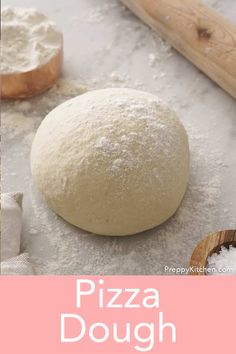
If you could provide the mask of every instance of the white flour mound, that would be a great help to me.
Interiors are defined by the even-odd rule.
[[[53,22],[49,21],[47,17],[34,9],[22,8],[4,7],[1,12],[2,23],[1,24],[2,37],[1,44],[1,65],[0,70],[2,74],[7,74],[20,73],[30,71],[48,62],[60,49],[62,41],[62,35]]]

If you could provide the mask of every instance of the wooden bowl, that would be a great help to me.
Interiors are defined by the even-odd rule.
[[[194,250],[191,257],[190,262],[190,267],[193,269],[189,271],[189,275],[206,275],[206,270],[208,257],[215,253],[219,252],[222,246],[228,247],[232,244],[236,248],[236,230],[227,230],[211,234],[204,238],[197,246]]]
[[[37,67],[33,70],[25,72],[20,73],[8,74],[1,74],[1,98],[6,99],[20,99],[34,96],[39,94],[50,88],[57,81],[59,77],[61,72],[63,53],[63,41],[61,38],[61,47],[53,57],[47,62],[39,67]]]

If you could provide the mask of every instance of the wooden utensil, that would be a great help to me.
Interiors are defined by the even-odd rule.
[[[203,72],[236,99],[236,27],[215,11],[197,0],[120,0],[147,24],[159,32],[161,36],[168,40],[172,46],[180,52]]]
[[[1,74],[1,97],[7,99],[11,98],[12,99],[26,98],[29,97],[34,96],[43,92],[52,86],[56,82],[60,75],[61,71],[62,64],[63,50],[62,39],[61,41],[61,46],[57,52],[49,61],[33,70],[25,72],[20,73],[6,74]]]
[[[227,231],[222,231],[215,233],[209,235],[200,242],[194,250],[190,262],[190,267],[193,267],[193,271],[188,274],[193,275],[204,275],[207,274],[201,270],[207,267],[207,262],[208,258],[214,253],[218,253],[222,246],[229,247],[230,244],[236,247],[236,230],[225,230]]]

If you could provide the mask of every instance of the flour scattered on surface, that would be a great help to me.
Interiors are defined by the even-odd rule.
[[[25,113],[31,109],[32,107],[31,108],[31,103],[27,101],[16,101],[15,105],[18,111],[20,111],[24,113]]]
[[[60,79],[48,92],[48,95],[45,96],[48,101],[53,101],[54,105],[56,99],[61,97],[63,98],[68,97],[72,97],[85,93],[87,90],[86,86],[82,84],[75,80],[64,79]]]
[[[19,136],[25,135],[33,130],[35,125],[35,121],[39,121],[41,119],[34,117],[34,119],[33,120],[31,116],[26,116],[25,113],[20,112],[22,111],[16,112],[11,112],[7,111],[9,112],[3,112],[2,115],[2,132],[3,134],[8,136],[9,139],[14,139]]]
[[[127,74],[121,74],[115,71],[112,71],[109,75],[109,76],[114,82],[119,83],[117,82],[123,83],[121,82],[126,82],[129,78]]]
[[[83,22],[90,23],[98,23],[104,20],[104,16],[103,15],[100,11],[96,10],[93,10],[95,11],[89,13],[88,15],[86,14],[81,18],[83,18]]]
[[[93,24],[102,23],[100,22],[104,21],[105,17],[109,16],[109,12],[114,9],[118,7],[123,7],[123,9],[125,9],[123,6],[118,3],[114,1],[115,2],[110,2],[99,5],[96,4],[96,5],[93,9],[88,12],[85,12],[81,15],[83,16],[76,17],[76,20],[78,20],[85,23]],[[74,17],[73,21],[75,19]]]
[[[153,53],[149,53],[148,58],[150,68],[151,66],[152,68],[159,59],[160,61],[160,59],[157,55]]]

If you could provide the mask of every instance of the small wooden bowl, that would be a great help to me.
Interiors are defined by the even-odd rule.
[[[43,66],[37,67],[33,70],[25,72],[12,74],[1,74],[1,98],[6,99],[20,99],[34,96],[39,94],[45,91],[51,87],[57,81],[59,77],[61,72],[63,53],[63,41],[61,38],[61,46],[57,53],[47,62]]]
[[[214,253],[218,253],[222,246],[228,247],[232,244],[236,248],[236,230],[225,230],[227,231],[222,231],[215,233],[209,235],[200,242],[194,250],[191,257],[190,262],[190,266],[193,270],[190,270],[189,275],[206,275],[206,270],[208,257],[210,257]]]

